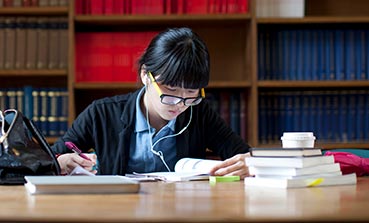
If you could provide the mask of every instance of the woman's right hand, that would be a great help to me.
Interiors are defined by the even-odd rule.
[[[96,154],[85,154],[90,160],[85,159],[74,153],[67,153],[59,156],[57,159],[61,169],[61,174],[66,175],[70,173],[74,170],[75,167],[80,166],[86,170],[94,174],[98,173],[97,172],[97,170],[93,168],[95,167],[97,158]]]

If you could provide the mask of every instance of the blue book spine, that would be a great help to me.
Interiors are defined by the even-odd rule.
[[[355,94],[351,91],[350,92],[348,95],[348,99],[349,105],[348,103],[347,120],[347,127],[348,137],[348,141],[352,141],[356,139],[356,129],[355,127],[356,123],[355,118],[356,120],[356,107],[357,103],[356,102],[357,98]]]
[[[47,93],[48,100],[49,104],[49,109],[47,117],[48,129],[48,136],[58,136],[59,134],[59,126],[58,113],[57,111],[61,108],[59,107],[58,106],[58,99],[60,94],[57,88],[50,88]]]
[[[348,95],[347,97],[348,91],[342,91],[340,95],[339,108],[339,123],[338,121],[339,136],[340,142],[342,142],[344,143],[348,141],[347,119],[348,101]]]
[[[297,30],[289,30],[291,31],[286,31],[290,33],[289,50],[289,59],[288,57],[289,65],[289,80],[297,80],[297,50],[296,52],[297,46]]]
[[[345,32],[342,30],[336,30],[335,33],[335,42],[334,40],[335,46],[335,64],[336,80],[345,80],[345,77],[344,72],[345,74],[344,67],[345,62],[344,57],[344,38]]]
[[[356,38],[355,45],[356,49],[355,51],[357,55],[356,64],[356,79],[359,80],[365,80],[366,78],[366,71],[367,73],[366,64],[367,51],[366,50],[366,31],[362,30],[356,30],[355,35],[356,33]]]
[[[327,64],[328,72],[327,70],[328,78],[327,80],[336,80],[335,65],[335,34],[333,30],[327,30],[327,44],[326,42],[327,57],[326,62],[327,60]]]
[[[311,50],[312,40],[311,30],[304,30],[304,55],[305,53],[304,62],[304,66],[303,64],[304,72],[304,80],[311,80],[312,78],[312,68],[311,70],[312,62],[311,64],[312,58],[312,54]]]
[[[265,49],[266,51],[265,42],[265,33],[262,31],[261,30],[258,34],[258,76],[259,80],[264,80],[266,79],[265,70]]]
[[[346,80],[355,80],[356,78],[355,70],[356,66],[356,62],[358,54],[355,51],[355,45],[359,44],[355,41],[355,31],[353,30],[346,30],[345,33],[345,49],[346,47],[345,53],[346,59],[345,57],[346,75]]]
[[[318,60],[318,43],[319,41],[318,36],[318,31],[316,30],[311,30],[312,41],[311,44],[311,79],[314,80],[318,80],[319,73]]]
[[[290,60],[290,56],[291,40],[291,34],[289,30],[284,30],[283,33],[283,65],[282,74],[283,80],[290,80],[290,76],[291,64],[289,60]]]
[[[25,86],[23,90],[24,92],[24,105],[23,103],[24,112],[23,112],[26,117],[31,120],[33,119],[33,95],[32,97],[33,87],[31,86]]]
[[[48,98],[48,89],[46,88],[42,88],[39,93],[40,99],[40,107],[39,105],[40,113],[40,120],[39,118],[40,125],[40,129],[43,135],[48,136],[49,132],[48,124],[49,108],[49,103],[50,105]]]
[[[239,136],[240,134],[240,94],[239,92],[233,92],[230,96],[230,126],[234,132],[236,132]]]
[[[357,113],[356,127],[357,139],[358,142],[362,142],[365,140],[364,133],[364,127],[365,109],[365,90],[361,90],[357,92],[357,107],[356,105]]]
[[[267,120],[267,103],[266,105],[267,100],[266,96],[264,92],[260,92],[259,99],[258,125],[259,126],[258,130],[260,142],[262,144],[266,144],[267,142],[267,132],[271,129],[268,129]]]
[[[304,34],[302,30],[297,30],[297,35],[296,40],[297,38],[296,49],[296,80],[303,80],[304,58],[304,54],[305,56],[304,49],[304,40],[303,36]]]
[[[326,32],[323,30],[318,30],[318,47],[317,52],[318,50],[317,57],[317,68],[318,66],[317,73],[317,80],[326,80],[327,78],[326,70],[327,72],[326,63],[326,53],[325,46],[326,36]]]
[[[64,88],[60,88],[62,89],[59,89],[60,95],[58,99],[58,107],[60,107],[58,116],[59,120],[59,134],[60,136],[64,135],[68,128],[68,110],[69,104],[68,106],[69,101],[69,97],[68,90]]]

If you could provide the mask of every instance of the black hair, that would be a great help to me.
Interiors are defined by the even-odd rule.
[[[139,73],[141,68],[145,67],[146,71],[150,71],[153,76],[158,76],[157,81],[165,85],[181,87],[193,89],[202,88],[207,86],[209,81],[210,64],[209,53],[206,45],[202,39],[194,32],[189,28],[172,28],[160,33],[152,39],[150,43],[138,61]]]

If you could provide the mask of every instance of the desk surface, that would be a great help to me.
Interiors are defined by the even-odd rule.
[[[293,222],[300,221],[345,221],[349,222],[364,220],[369,220],[369,178],[358,178],[358,185],[289,189],[271,189],[256,187],[245,187],[243,181],[217,184],[212,186],[206,181],[169,183],[159,182],[143,183],[139,194],[100,195],[29,195],[23,186],[0,186],[0,222],[18,221],[51,222],[129,222],[133,221],[142,222],[172,222],[184,221],[207,222],[211,221],[240,222],[289,221]]]

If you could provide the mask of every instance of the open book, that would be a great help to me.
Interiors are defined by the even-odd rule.
[[[162,172],[140,173],[135,173],[131,177],[139,179],[141,178],[153,179],[167,181],[180,181],[201,180],[209,180],[209,173],[212,168],[223,161],[215,160],[200,159],[190,158],[182,158],[176,163],[174,172]]]

